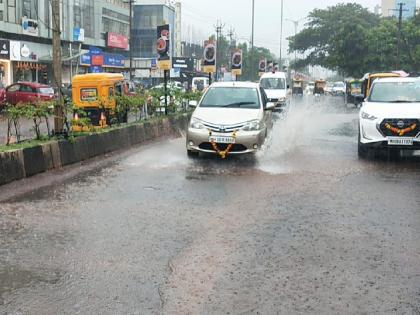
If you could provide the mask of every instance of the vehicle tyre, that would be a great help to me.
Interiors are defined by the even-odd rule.
[[[360,135],[359,133],[358,148],[358,157],[362,159],[365,159],[369,157],[370,149],[371,148],[367,147],[369,146],[362,143],[361,143],[360,139]]]
[[[199,156],[199,152],[190,150],[187,150],[187,156],[190,158],[197,158]]]

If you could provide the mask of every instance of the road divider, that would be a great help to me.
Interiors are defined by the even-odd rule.
[[[102,155],[131,147],[145,142],[164,137],[168,137],[179,136],[182,130],[186,130],[189,119],[189,114],[179,114],[177,115],[160,117],[145,121],[103,130],[100,132],[77,136],[72,140],[55,140],[25,148],[4,152],[0,152],[0,186],[8,183],[61,167],[81,162]]]

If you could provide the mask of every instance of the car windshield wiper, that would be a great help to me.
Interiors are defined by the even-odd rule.
[[[223,107],[240,107],[244,105],[256,105],[256,103],[254,102],[235,102],[237,103],[233,103],[222,106]]]

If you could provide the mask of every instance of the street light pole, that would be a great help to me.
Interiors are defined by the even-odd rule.
[[[133,0],[129,0],[129,72],[129,76],[131,82],[133,79],[133,75],[132,70],[133,72],[132,65],[132,48],[133,50],[132,43],[133,43],[132,38],[132,19],[133,21],[132,12]]]
[[[252,0],[252,25],[251,44],[251,80],[253,80],[254,76],[254,36],[255,18],[255,0]]]
[[[280,72],[281,70],[283,65],[282,64],[282,45],[283,35],[283,31],[284,11],[284,0],[281,0],[281,19],[280,36],[280,47],[279,62]]]

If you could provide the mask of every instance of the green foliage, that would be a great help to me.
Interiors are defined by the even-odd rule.
[[[353,3],[335,5],[324,10],[318,9],[311,12],[305,29],[296,35],[290,38],[290,51],[296,51],[307,56],[294,66],[299,67],[307,65],[319,65],[339,72],[347,76],[360,77],[366,72],[383,71],[388,71],[395,68],[398,63],[396,51],[397,45],[398,21],[394,18],[387,19],[379,17],[360,5]],[[402,33],[403,37],[400,62],[401,68],[407,71],[419,70],[420,58],[420,19],[417,15],[413,20],[404,21]]]

